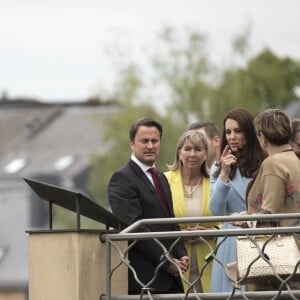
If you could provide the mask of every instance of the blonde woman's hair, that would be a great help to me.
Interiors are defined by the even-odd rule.
[[[208,148],[206,137],[203,134],[197,130],[188,130],[182,134],[178,140],[176,148],[175,157],[173,164],[167,166],[170,171],[175,171],[182,168],[182,163],[180,159],[179,158],[179,153],[184,144],[187,140],[191,141],[194,145],[203,147],[207,152]],[[200,174],[207,178],[209,177],[205,163],[204,161],[200,168]]]

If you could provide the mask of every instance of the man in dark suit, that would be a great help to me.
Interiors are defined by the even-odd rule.
[[[158,184],[148,169],[154,167],[155,161],[159,154],[160,150],[160,144],[162,133],[162,126],[157,122],[150,118],[143,118],[134,123],[129,131],[132,155],[128,163],[113,174],[108,186],[108,196],[110,205],[113,213],[121,219],[125,224],[129,225],[140,219],[153,218],[161,218],[174,217],[171,192],[169,186],[168,181],[162,173],[158,172]],[[161,262],[164,258],[163,253],[163,249],[152,240],[139,240],[129,252],[129,261],[137,273],[138,278],[145,284],[149,282],[154,276],[155,269]],[[167,260],[150,286],[152,292],[157,293],[182,293],[183,289],[180,277],[178,275],[178,268]],[[184,245],[181,240],[170,253],[178,267],[184,272],[188,267],[188,259]],[[157,224],[155,225],[146,225],[138,229],[142,232],[177,231],[179,227],[173,224]],[[137,294],[141,292],[141,287],[136,281],[131,271],[129,271],[129,281],[128,288],[130,294]],[[160,239],[168,250],[175,239]],[[161,196],[159,190],[163,191]],[[161,187],[154,187],[158,185]]]

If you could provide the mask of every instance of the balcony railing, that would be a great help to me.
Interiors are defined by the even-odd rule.
[[[169,251],[171,249],[166,249],[160,240],[166,238],[175,238],[172,247],[181,239],[197,237],[210,248],[207,258],[204,262],[199,274],[200,279],[202,275],[202,272],[208,264],[212,264],[215,260],[223,267],[228,276],[230,276],[226,265],[216,259],[216,254],[218,250],[218,245],[214,249],[207,241],[208,238],[216,237],[223,237],[222,241],[231,236],[243,236],[251,240],[254,236],[271,235],[277,236],[279,235],[294,234],[299,239],[298,246],[300,242],[300,226],[286,227],[277,227],[249,228],[245,229],[237,227],[237,229],[204,230],[190,231],[162,232],[137,232],[140,226],[152,224],[171,224],[220,222],[243,221],[270,221],[286,219],[300,220],[300,214],[277,214],[240,216],[204,217],[170,218],[160,219],[144,219],[136,222],[119,233],[105,234],[100,238],[106,243],[106,293],[100,296],[100,300],[153,299],[174,299],[178,300],[193,299],[272,299],[300,299],[300,290],[291,288],[290,285],[290,279],[283,278],[278,274],[274,274],[282,284],[278,290],[258,291],[245,291],[240,285],[247,281],[247,273],[244,279],[232,280],[232,291],[228,293],[195,293],[193,287],[196,282],[189,282],[184,273],[180,273],[181,279],[187,284],[188,288],[184,294],[151,294],[150,282],[141,282],[137,276],[135,278],[141,287],[142,293],[139,295],[114,295],[111,288],[114,273],[121,267],[125,266],[136,275],[134,268],[127,259],[128,252],[135,241],[148,239],[152,239],[161,247],[165,254],[165,259],[172,261]],[[111,251],[116,251],[119,255],[119,261],[112,266],[111,255]],[[125,250],[119,247],[117,241],[121,241],[130,242]],[[300,273],[300,256],[295,268],[297,265],[297,272]],[[261,249],[258,247],[258,254],[263,255]],[[158,272],[154,272],[153,279],[157,276]],[[163,265],[160,263],[156,271]],[[252,266],[250,262],[248,269]]]

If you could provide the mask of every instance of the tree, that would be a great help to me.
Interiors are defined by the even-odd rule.
[[[265,49],[257,55],[249,60],[244,68],[229,69],[225,70],[222,82],[217,86],[212,94],[211,100],[215,108],[212,115],[213,119],[218,120],[223,119],[224,112],[235,107],[243,107],[249,110],[255,115],[263,109],[270,107],[282,107],[292,99],[298,98],[294,90],[300,83],[300,63],[289,58],[278,58],[271,50]]]
[[[171,101],[167,108],[168,114],[171,118],[176,119],[176,122],[181,122],[183,126],[187,127],[191,119],[206,119],[209,115],[207,108],[207,100],[210,90],[208,79],[212,70],[212,67],[205,49],[206,40],[205,36],[198,32],[187,29],[184,32],[184,39],[178,40],[179,33],[170,28],[165,28],[160,35],[160,41],[162,44],[162,49],[158,47],[160,53],[156,53],[153,60],[153,64],[157,77],[157,81],[166,85],[169,92]]]

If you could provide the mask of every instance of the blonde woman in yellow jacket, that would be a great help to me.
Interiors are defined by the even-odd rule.
[[[189,130],[180,137],[177,145],[174,164],[168,165],[169,171],[165,172],[167,178],[172,192],[173,205],[175,217],[187,217],[212,216],[209,206],[209,202],[210,182],[205,163],[207,156],[207,141],[203,134],[196,130]],[[193,239],[184,241],[187,249],[190,260],[190,266],[189,271],[183,275],[192,283],[205,263],[205,258],[211,251],[209,247],[202,241]],[[195,286],[197,292],[210,292],[210,286],[212,262],[206,267],[200,281]],[[182,230],[203,230],[217,227],[221,224],[211,223],[203,223],[199,224],[180,224]],[[211,238],[206,238],[213,249],[215,249],[216,243],[215,239]],[[184,284],[186,289],[188,287]]]

